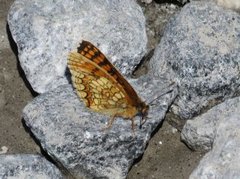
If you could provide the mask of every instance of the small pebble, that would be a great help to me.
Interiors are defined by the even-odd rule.
[[[173,127],[172,129],[172,133],[175,134],[178,130],[177,129]]]
[[[4,154],[7,153],[8,149],[6,146],[2,146],[1,149],[0,154]]]

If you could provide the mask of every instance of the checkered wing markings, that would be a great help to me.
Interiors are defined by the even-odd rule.
[[[89,60],[77,53],[71,53],[69,58],[68,65],[72,75],[72,81],[76,89],[78,94],[84,102],[86,106],[96,111],[105,111],[105,113],[111,113],[111,108],[112,109],[122,108],[126,106],[128,102],[124,96],[124,93],[118,87],[118,85],[107,78],[105,74],[101,70],[97,70],[97,68],[91,63],[89,63]],[[106,112],[108,108],[110,111]]]
[[[96,69],[91,72],[96,74],[94,75],[100,76],[102,75],[114,82],[122,89],[121,91],[125,93],[126,94],[124,94],[127,99],[129,104],[135,106],[142,102],[135,91],[132,87],[118,71],[108,60],[102,52],[92,44],[91,43],[87,41],[83,41],[78,49],[78,53],[85,57],[87,59],[94,63],[94,65],[98,67],[102,73],[98,70]]]
[[[72,80],[73,84],[76,89],[79,96],[85,102],[86,106],[98,112],[104,113],[109,115],[113,117],[108,124],[112,125],[111,124],[115,116],[119,116],[128,119],[132,119],[132,129],[134,125],[133,117],[140,113],[142,117],[146,116],[149,106],[142,102],[133,88],[117,70],[97,48],[89,42],[83,41],[79,47],[77,52],[70,52],[68,60],[68,67],[72,75]]]

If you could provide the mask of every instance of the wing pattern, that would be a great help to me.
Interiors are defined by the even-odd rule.
[[[79,97],[84,101],[85,105],[95,111],[102,113],[107,114],[113,117],[118,116],[126,118],[131,119],[138,114],[146,115],[147,109],[148,111],[148,106],[140,99],[135,91],[132,87],[118,71],[107,59],[103,53],[93,45],[89,42],[83,41],[78,48],[78,52],[70,52],[68,60],[68,67],[70,70],[72,77],[72,82],[76,90]]]

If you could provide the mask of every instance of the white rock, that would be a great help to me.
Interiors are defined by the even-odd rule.
[[[4,154],[7,153],[8,149],[6,146],[2,146],[1,149],[0,154]]]
[[[217,133],[219,123],[223,122],[228,123],[228,117],[234,114],[240,116],[240,97],[235,97],[237,98],[230,99],[212,108],[205,113],[199,116],[187,121],[181,133],[181,139],[191,148],[195,150],[210,150],[212,147],[214,141],[217,136],[216,131]],[[233,131],[235,127],[233,125]]]
[[[216,0],[218,5],[223,6],[223,7],[239,11],[240,9],[240,1],[238,0]]]
[[[206,179],[213,178],[232,179],[236,179],[240,178],[240,154],[239,150],[240,146],[240,116],[235,114],[226,118],[219,123],[217,129],[216,133],[216,137],[214,141],[212,150],[204,156],[197,168],[192,173],[189,178],[192,179]]]
[[[18,54],[20,63],[33,89],[39,93],[43,93],[60,85],[69,83],[66,77],[66,69],[67,57],[69,52],[75,50],[78,46],[82,39],[90,41],[102,50],[106,55],[120,70],[125,75],[130,74],[135,66],[139,63],[145,52],[147,40],[145,29],[145,19],[140,7],[135,1],[123,0],[110,0],[112,1],[98,0],[91,1],[85,0],[66,1],[62,0],[54,1],[30,0],[15,0],[9,11],[8,18],[8,22],[11,33],[18,47]]]

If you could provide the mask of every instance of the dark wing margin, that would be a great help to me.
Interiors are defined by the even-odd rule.
[[[83,40],[79,47],[78,48],[78,53],[85,57],[91,61],[94,62],[97,67],[95,71],[97,73],[98,70],[103,69],[108,73],[108,78],[114,78],[114,79],[117,83],[121,85],[129,99],[132,105],[136,106],[140,103],[142,103],[141,99],[138,96],[136,92],[128,82],[113,65],[112,65],[101,51],[91,43]]]

